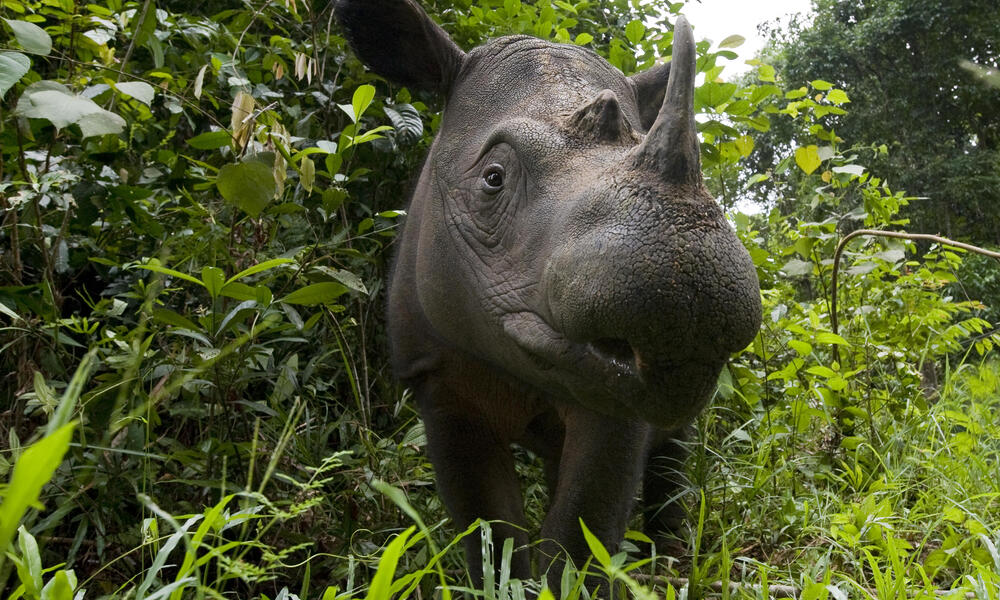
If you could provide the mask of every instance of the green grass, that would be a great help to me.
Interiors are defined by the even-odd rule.
[[[639,597],[719,597],[754,598],[797,591],[800,598],[872,598],[997,597],[1000,590],[1000,420],[1000,362],[964,363],[950,373],[934,403],[909,402],[900,413],[878,412],[869,425],[878,432],[878,444],[862,443],[848,451],[832,442],[820,416],[804,429],[799,414],[774,408],[744,415],[720,402],[703,416],[687,474],[691,483],[684,501],[691,510],[688,532],[671,556],[650,556],[646,544],[626,542],[622,553],[612,556],[590,537],[595,558],[585,568]],[[508,563],[483,565],[490,576],[484,590],[469,590],[463,579],[459,540],[466,535],[484,535],[484,545],[495,543],[487,523],[457,535],[444,521],[432,487],[405,476],[410,468],[427,469],[420,455],[410,452],[409,444],[421,442],[419,432],[397,431],[404,444],[375,439],[375,465],[397,478],[389,485],[344,452],[329,456],[314,467],[301,467],[306,479],[286,470],[296,427],[308,419],[303,410],[293,410],[265,464],[250,466],[264,477],[191,513],[171,513],[149,496],[141,496],[143,519],[132,525],[141,531],[141,542],[82,579],[72,570],[44,563],[38,542],[23,526],[8,554],[13,598],[73,598],[72,589],[87,589],[84,597],[187,598],[218,597],[226,592],[265,598],[378,599],[441,596],[464,591],[492,599],[519,599],[541,590],[541,583],[510,580]],[[356,529],[344,555],[318,553],[315,541],[295,542],[294,530],[314,534],[329,524],[326,504],[345,498],[329,492],[346,484],[357,485],[382,526],[377,530]],[[54,419],[45,436],[18,455],[2,507],[5,526],[23,521],[13,511],[26,502],[13,495],[27,472],[46,479],[68,446],[67,427]],[[128,577],[114,588],[106,588],[104,577],[130,555],[142,555]],[[577,598],[584,594],[581,574],[569,568],[555,597]],[[272,499],[275,481],[298,491],[290,498]],[[59,505],[30,513],[28,525],[60,511]],[[79,392],[71,385],[60,407]],[[501,556],[509,557],[513,548],[507,543]],[[541,514],[543,507],[529,507],[529,514]],[[395,513],[397,527],[385,527]],[[220,481],[219,493],[233,485]]]

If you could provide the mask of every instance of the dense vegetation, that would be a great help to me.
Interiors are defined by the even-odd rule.
[[[412,95],[367,73],[347,50],[325,3],[120,2],[82,4],[64,0],[2,0],[0,64],[0,386],[0,472],[7,481],[0,510],[0,594],[29,598],[168,597],[381,598],[443,594],[466,585],[455,537],[433,488],[420,420],[388,372],[382,322],[384,274],[411,180],[438,124],[439,99]],[[740,84],[723,80],[739,39],[700,45],[698,104],[707,181],[727,207],[762,190],[769,212],[731,215],[759,270],[766,321],[757,339],[724,370],[715,404],[699,421],[682,498],[691,515],[688,534],[669,549],[653,548],[636,532],[614,558],[596,547],[594,565],[638,594],[759,597],[798,589],[802,598],[934,597],[941,589],[991,599],[1000,595],[1000,456],[998,322],[974,289],[998,268],[952,247],[873,237],[856,238],[844,251],[834,328],[831,277],[837,240],[858,227],[903,230],[915,201],[898,187],[914,138],[869,139],[864,135],[922,134],[941,156],[934,120],[908,122],[901,108],[876,130],[843,125],[851,115],[871,115],[871,95],[897,98],[907,83],[876,91],[833,58],[822,76],[800,69],[810,55],[787,46]],[[436,0],[421,2],[466,49],[498,34],[521,33],[590,46],[629,74],[670,53],[670,24],[683,3],[650,6],[625,0]],[[997,197],[998,158],[966,151],[975,161],[976,185],[957,172],[935,194],[978,190]],[[865,49],[856,42],[822,38],[828,20],[867,3],[823,0],[815,29],[799,31],[803,47]],[[975,117],[987,130],[997,124],[996,91],[971,77],[955,83],[956,97],[983,103]],[[528,517],[536,524],[546,502],[538,464],[524,454]],[[517,599],[539,582],[509,582],[501,572],[480,594]],[[968,25],[957,9],[936,16],[935,39],[945,44]],[[977,32],[998,31],[1000,15],[978,13]],[[572,570],[555,596],[582,595]],[[894,0],[901,12],[928,2]],[[995,67],[995,53],[967,57]],[[967,210],[996,210],[984,200]],[[464,535],[489,535],[488,525]]]

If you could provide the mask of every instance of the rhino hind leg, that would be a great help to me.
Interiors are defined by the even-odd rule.
[[[531,576],[531,571],[522,495],[509,442],[503,439],[485,423],[474,416],[435,407],[435,399],[447,391],[429,381],[415,390],[427,434],[427,451],[435,472],[437,490],[457,528],[464,529],[478,518],[490,521],[494,540],[493,567],[500,569],[503,540],[513,537],[516,550],[512,558],[511,576],[526,579]],[[483,577],[482,537],[474,533],[464,537],[463,543],[470,576],[475,585],[481,585]]]
[[[686,429],[669,432],[658,432],[651,444],[643,481],[642,506],[646,533],[657,542],[658,547],[670,547],[676,544],[670,540],[679,535],[686,520],[686,511],[682,492],[686,486],[686,479],[684,473],[684,463],[688,453],[686,442],[688,433]]]

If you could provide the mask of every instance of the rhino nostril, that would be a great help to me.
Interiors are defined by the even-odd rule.
[[[601,338],[590,343],[591,348],[595,354],[602,358],[611,362],[621,369],[630,371],[635,369],[637,361],[637,354],[632,346],[628,341],[618,338]]]

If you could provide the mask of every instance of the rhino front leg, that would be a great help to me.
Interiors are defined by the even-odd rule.
[[[465,528],[478,518],[491,521],[495,551],[493,563],[499,569],[503,542],[507,538],[514,538],[515,548],[522,549],[514,553],[511,576],[527,580],[531,575],[522,495],[509,442],[500,436],[479,417],[456,409],[462,403],[456,403],[445,386],[426,383],[416,394],[427,435],[427,451],[434,468],[438,492],[457,527]],[[471,580],[478,586],[483,582],[483,566],[480,535],[472,534],[462,540]],[[442,399],[447,408],[440,407]]]
[[[579,568],[591,554],[579,525],[580,518],[611,553],[615,553],[624,535],[645,463],[651,427],[642,421],[616,418],[573,407],[565,416],[565,438],[558,470],[558,480],[551,507],[542,527],[542,568],[548,568],[549,586],[556,586],[561,576],[562,562],[567,554]]]

